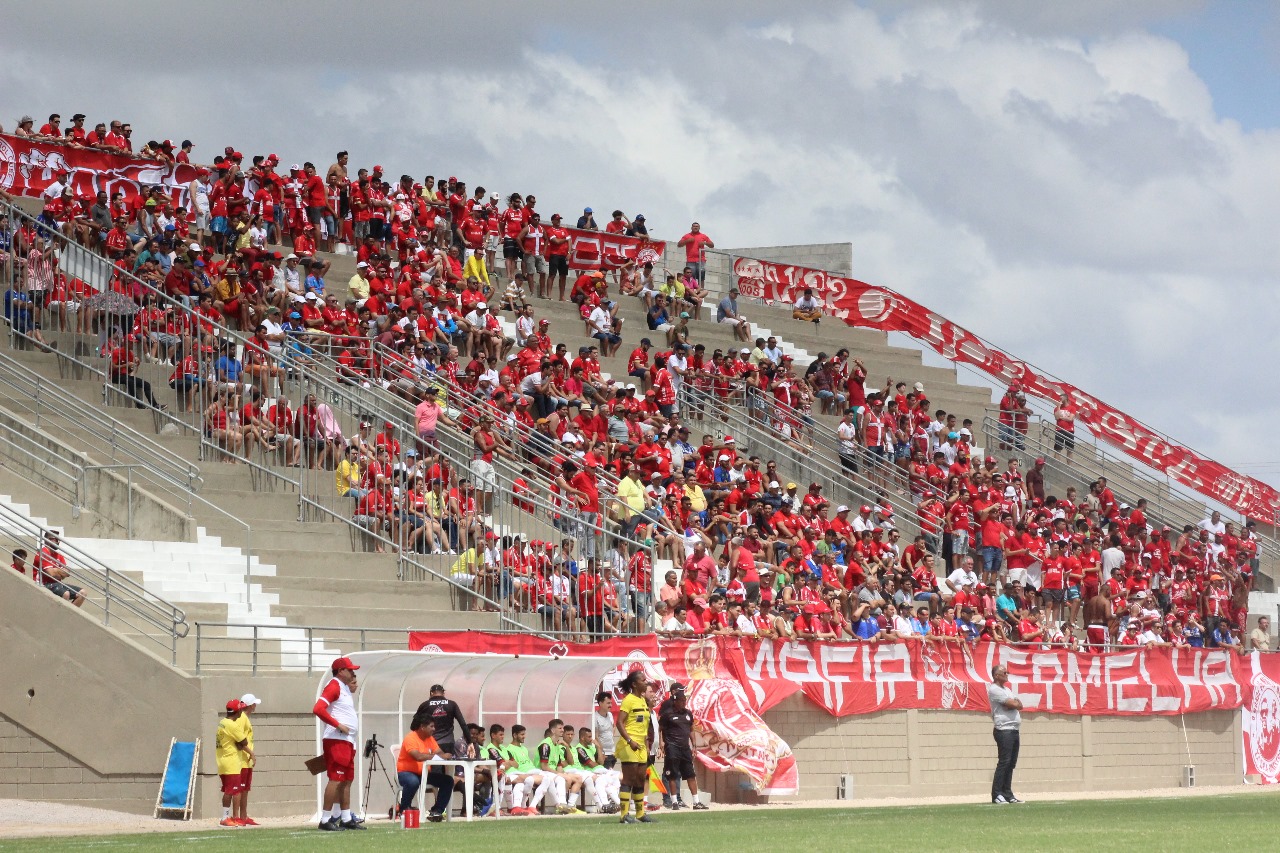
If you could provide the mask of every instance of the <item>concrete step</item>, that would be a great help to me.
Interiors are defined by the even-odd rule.
[[[291,604],[308,605],[325,605],[340,602],[345,606],[360,607],[388,607],[409,605],[426,609],[449,609],[452,605],[449,585],[441,581],[358,580],[324,577],[277,576],[263,583],[263,590],[276,592]]]
[[[375,608],[369,607],[353,608],[342,604],[320,605],[301,605],[285,604],[275,609],[292,625],[381,628],[413,630],[458,630],[492,628],[497,625],[497,614],[463,612],[448,610],[428,610],[412,608]]]

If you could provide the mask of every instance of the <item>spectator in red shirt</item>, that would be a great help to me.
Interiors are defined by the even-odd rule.
[[[698,222],[693,222],[689,233],[681,237],[677,245],[686,249],[686,265],[700,284],[705,280],[705,263],[704,250],[708,248],[714,248],[714,243],[706,234],[702,233]]]

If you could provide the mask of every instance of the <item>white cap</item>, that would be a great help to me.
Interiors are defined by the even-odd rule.
[[[718,456],[718,461],[727,461],[731,458],[727,455],[722,454]]]
[[[362,268],[366,268],[369,266],[367,262],[361,261],[356,264],[357,269]]]
[[[775,480],[768,483],[768,488],[781,488],[781,484]]]
[[[197,243],[192,242],[189,247],[191,251],[198,252],[202,252],[202,247]]]
[[[527,533],[520,533],[518,537],[518,541],[525,543],[529,542],[529,538]]]
[[[292,294],[289,301],[292,303],[301,303],[305,301],[303,297],[296,294]]]
[[[922,392],[925,390],[923,384],[920,382],[916,382],[913,387],[914,391],[918,392]]]
[[[475,305],[477,310],[486,310],[488,306],[486,302],[480,302]]]
[[[248,693],[243,696],[239,700],[243,705],[247,706],[260,705],[262,701],[252,693]]]
[[[748,354],[752,351],[748,348],[741,348],[740,351],[741,354]]]
[[[633,383],[627,383],[626,388],[626,389],[631,390],[636,390],[636,385]]]
[[[319,298],[314,291],[310,291],[305,295],[305,299],[311,301],[315,301]]]
[[[286,261],[291,260],[297,260],[298,256],[293,253],[288,254],[285,259]]]
[[[850,507],[846,505],[839,505],[836,510],[837,514],[844,512],[850,511]]]

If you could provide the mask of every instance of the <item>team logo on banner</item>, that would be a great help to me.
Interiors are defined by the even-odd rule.
[[[1275,781],[1280,775],[1280,685],[1260,671],[1256,671],[1253,677],[1251,702],[1244,720],[1248,750],[1254,770],[1267,781]]]
[[[0,190],[8,191],[12,188],[16,174],[18,163],[18,159],[13,147],[7,140],[0,138]]]

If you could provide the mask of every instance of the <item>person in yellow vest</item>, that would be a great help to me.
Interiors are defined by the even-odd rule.
[[[221,782],[223,814],[218,826],[232,828],[237,828],[243,825],[236,814],[240,809],[243,786],[243,768],[242,751],[253,757],[245,735],[242,703],[237,699],[231,699],[226,706],[226,716],[219,721],[215,742],[215,754],[217,769]]]
[[[253,693],[247,693],[239,699],[242,706],[241,717],[245,734],[246,748],[240,752],[242,764],[242,787],[240,805],[240,821],[242,826],[258,826],[259,824],[248,816],[249,795],[252,785],[253,769],[256,762],[255,757],[254,733],[251,716],[262,702]]]

